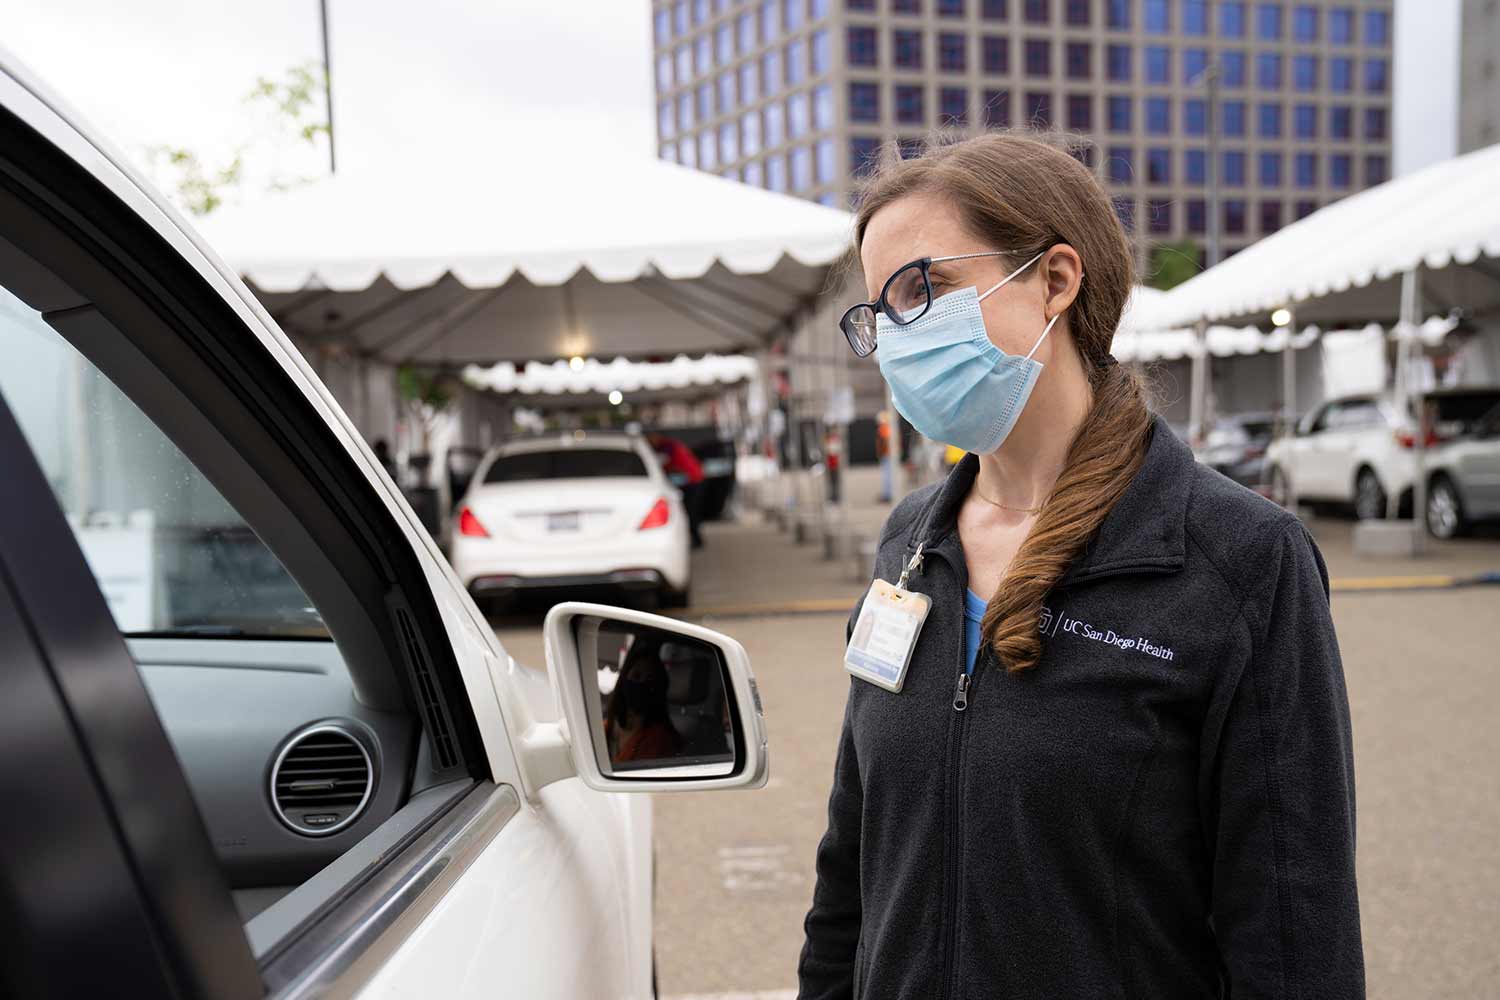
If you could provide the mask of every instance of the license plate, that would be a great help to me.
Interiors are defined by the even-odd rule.
[[[575,511],[566,512],[548,513],[547,518],[547,527],[549,532],[575,532],[579,530],[579,512]]]

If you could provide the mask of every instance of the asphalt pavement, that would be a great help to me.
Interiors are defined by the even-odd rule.
[[[1390,590],[1336,590],[1333,605],[1350,696],[1355,738],[1358,815],[1358,867],[1370,998],[1456,1000],[1500,995],[1500,728],[1494,721],[1500,705],[1500,586],[1400,590],[1402,578],[1500,570],[1500,537],[1438,545],[1420,560],[1365,560],[1353,554],[1347,521],[1320,520],[1310,523],[1336,582],[1381,579]],[[846,611],[862,591],[850,559],[825,560],[819,544],[799,544],[755,513],[734,521],[706,526],[707,547],[695,555],[695,606],[685,614],[734,636],[746,646],[756,670],[770,726],[772,765],[769,787],[755,792],[656,796],[657,884],[656,948],[663,997],[768,1000],[792,997],[817,841],[822,834],[834,753],[848,682],[841,665]],[[524,662],[541,665],[540,612],[495,622],[506,647]],[[877,528],[885,508],[873,502],[873,476],[856,469],[850,518]]]

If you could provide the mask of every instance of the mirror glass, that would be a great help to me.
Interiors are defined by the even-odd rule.
[[[582,615],[573,621],[596,759],[604,775],[629,778],[635,772],[652,769],[651,778],[724,776],[735,771],[737,716],[729,697],[730,683],[720,650],[712,643],[651,626]]]

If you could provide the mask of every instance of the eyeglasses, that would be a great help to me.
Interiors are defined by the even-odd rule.
[[[858,357],[867,357],[877,346],[877,314],[883,312],[896,325],[905,326],[918,319],[929,310],[933,298],[929,269],[933,263],[1006,255],[1002,250],[919,259],[903,266],[890,277],[875,301],[853,305],[842,316],[839,325],[851,348]]]

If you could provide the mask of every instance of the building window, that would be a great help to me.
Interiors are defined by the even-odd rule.
[[[1067,127],[1079,131],[1090,131],[1093,127],[1092,113],[1093,99],[1090,95],[1082,94],[1072,94],[1067,97]]]
[[[1349,140],[1353,139],[1352,108],[1346,105],[1334,106],[1329,109],[1329,133],[1331,138],[1337,140]]]
[[[779,49],[771,49],[762,56],[761,62],[764,87],[764,93],[771,95],[782,88],[781,54]]]
[[[671,162],[678,162],[677,143],[667,143],[659,147],[659,158]]]
[[[1010,102],[1010,94],[1008,90],[998,90],[991,89],[984,91],[983,122],[986,127],[1001,128],[1007,128],[1011,125]]]
[[[1184,121],[1183,126],[1185,134],[1196,136],[1206,135],[1207,129],[1207,102],[1200,98],[1190,98],[1183,101]]]
[[[715,115],[715,94],[713,85],[705,82],[696,89],[698,121],[705,123]]]
[[[1149,199],[1146,204],[1148,232],[1157,235],[1164,235],[1171,233],[1171,213],[1172,203],[1166,200],[1156,199]]]
[[[826,18],[829,12],[830,0],[809,0],[810,12],[810,19],[814,21]],[[729,0],[721,0],[721,3],[728,4]]]
[[[967,34],[945,32],[940,34],[938,39],[939,69],[945,72],[963,73],[967,68]]]
[[[1147,134],[1164,135],[1171,133],[1171,102],[1169,98],[1161,97],[1152,97],[1145,100],[1145,123]]]
[[[655,43],[659,45],[671,40],[670,11],[666,8],[660,8],[655,12],[653,20],[653,35]]]
[[[1269,235],[1278,231],[1282,224],[1282,203],[1278,201],[1263,201],[1259,203],[1260,229],[1262,235]]]
[[[656,81],[659,89],[669,89],[673,83],[673,64],[670,56],[663,55],[656,58]]]
[[[1372,107],[1365,109],[1364,120],[1364,136],[1367,141],[1382,141],[1388,138],[1388,114],[1385,108]]]
[[[1051,128],[1054,122],[1052,110],[1052,97],[1050,93],[1042,92],[1027,92],[1025,96],[1027,117],[1026,121],[1034,127],[1042,129]]]
[[[692,48],[688,44],[678,48],[675,53],[676,69],[676,81],[679,86],[690,82],[693,77]]]
[[[815,88],[812,92],[812,105],[813,127],[814,131],[820,131],[833,128],[834,123],[833,93],[831,84],[824,84]]]
[[[1114,209],[1123,229],[1128,233],[1134,232],[1135,226],[1135,200],[1130,197],[1121,196],[1112,199]]]
[[[777,147],[786,141],[784,106],[782,102],[777,101],[767,105],[764,109],[764,125],[763,132],[766,148],[772,148]]]
[[[1371,46],[1386,46],[1390,40],[1390,20],[1388,12],[1382,11],[1366,11],[1364,18],[1364,44]]]
[[[1206,183],[1207,173],[1207,153],[1201,149],[1189,149],[1184,152],[1184,176],[1187,184],[1200,187]]]
[[[827,185],[833,182],[835,173],[834,158],[834,145],[832,139],[824,139],[817,142],[814,147],[814,181],[817,186]]]
[[[1387,91],[1388,81],[1388,65],[1386,59],[1370,59],[1365,61],[1365,89],[1367,93],[1376,94],[1383,94]]]
[[[1246,215],[1247,203],[1242,199],[1228,199],[1223,203],[1224,231],[1230,234],[1240,234],[1246,232]]]
[[[715,32],[715,44],[717,60],[720,66],[728,65],[734,58],[734,46],[731,26],[726,23],[718,27]]]
[[[1025,71],[1027,76],[1044,78],[1051,76],[1051,42],[1047,40],[1035,39],[1027,39],[1024,44]]]
[[[1295,211],[1296,217],[1299,221],[1315,213],[1318,207],[1316,200],[1299,200],[1295,202]]]
[[[732,71],[721,74],[717,81],[717,97],[719,113],[731,113],[737,110],[738,106],[736,91],[737,75]]]
[[[1069,79],[1082,80],[1092,79],[1092,45],[1088,43],[1070,42],[1066,46],[1066,71]]]
[[[1050,11],[1052,0],[1024,0],[1024,18],[1027,23],[1034,24],[1045,24],[1050,23]]]
[[[1329,90],[1336,93],[1351,93],[1353,89],[1353,60],[1345,57],[1329,59]]]
[[[1328,13],[1328,36],[1331,43],[1339,45],[1352,45],[1354,32],[1354,11],[1349,8],[1340,7],[1331,9]]]
[[[1095,147],[1087,139],[1069,146],[1068,151],[1073,158],[1088,168],[1092,172],[1095,165]]]
[[[1117,95],[1112,95],[1106,98],[1109,131],[1115,133],[1130,133],[1133,127],[1132,122],[1132,100],[1129,96]]]
[[[1226,38],[1244,38],[1246,33],[1246,19],[1245,4],[1236,0],[1226,0],[1219,4],[1219,36]]]
[[[716,137],[713,131],[709,130],[699,135],[698,140],[698,151],[697,162],[700,169],[711,171],[717,169],[718,163]]]
[[[1163,46],[1148,46],[1145,50],[1145,74],[1146,82],[1152,84],[1169,84],[1171,80],[1171,50]]]
[[[891,8],[894,13],[919,15],[921,12],[921,0],[891,0]]]
[[[739,55],[748,55],[756,46],[754,17],[748,12],[739,16],[736,23],[736,30]]]
[[[898,153],[902,159],[912,159],[922,155],[925,148],[925,140],[919,136],[912,136],[908,137],[898,137],[897,142]]]
[[[1318,111],[1317,106],[1309,104],[1297,104],[1294,109],[1294,133],[1297,139],[1316,139],[1318,135]]]
[[[878,36],[876,28],[863,26],[852,26],[847,29],[846,42],[847,59],[850,66],[878,66]]]
[[[1195,85],[1205,72],[1208,66],[1208,51],[1201,48],[1188,48],[1183,51],[1182,61],[1183,65],[1183,83],[1189,85]]]
[[[682,93],[678,99],[678,122],[679,132],[685,132],[690,131],[695,127],[696,119],[693,97],[690,93]]]
[[[896,121],[903,124],[924,124],[926,120],[925,113],[925,88],[919,85],[897,85],[894,89],[894,96]]]
[[[1008,18],[1008,0],[981,0],[981,17],[986,20],[994,20],[1003,21]]]
[[[1257,56],[1257,86],[1264,90],[1279,90],[1282,86],[1282,57],[1280,53],[1264,52]]]
[[[1258,135],[1263,138],[1280,138],[1282,131],[1282,105],[1272,103],[1264,103],[1258,106]]]
[[[986,35],[982,37],[983,66],[985,74],[996,75],[1009,74],[1009,51],[1008,38],[1004,36]]]
[[[962,18],[965,13],[965,0],[937,0],[936,9],[940,17]]]
[[[1108,147],[1107,153],[1106,170],[1108,180],[1112,183],[1126,185],[1134,183],[1133,152],[1131,147],[1126,146]]]
[[[1208,32],[1208,5],[1207,0],[1183,0],[1182,7],[1182,31],[1184,35],[1199,37],[1206,36]]]
[[[675,131],[675,109],[671,100],[658,104],[658,126],[659,136],[663,139],[668,139],[672,137]]]
[[[829,35],[828,30],[820,30],[813,33],[810,40],[811,67],[813,75],[821,75],[828,72],[831,63]]]
[[[1187,231],[1192,234],[1202,234],[1206,232],[1207,211],[1206,202],[1202,199],[1191,199],[1186,202],[1186,213],[1187,217],[1186,224]]]
[[[1066,24],[1077,26],[1088,26],[1091,22],[1091,0],[1066,0]]]
[[[689,25],[689,12],[686,0],[678,0],[673,9],[673,18],[676,35],[681,36],[687,32]]]
[[[719,145],[722,163],[731,163],[739,159],[740,153],[737,126],[733,121],[719,126]]]
[[[696,153],[697,149],[696,142],[690,138],[684,138],[679,145],[679,161],[682,165],[693,168],[697,167],[697,157]]]
[[[746,156],[756,156],[761,150],[761,119],[758,111],[751,111],[742,115],[740,120],[741,134],[741,153]]]
[[[1164,148],[1148,148],[1146,158],[1146,182],[1153,185],[1165,185],[1171,183],[1171,150]]]
[[[1294,177],[1296,186],[1303,188],[1317,188],[1318,160],[1317,153],[1297,153],[1294,157]]]
[[[946,126],[966,126],[968,122],[968,89],[960,87],[942,87],[939,94],[940,112],[940,124]]]
[[[1131,26],[1131,12],[1132,0],[1106,0],[1107,7],[1106,12],[1106,23],[1109,28],[1119,30],[1129,30]]]
[[[894,30],[893,35],[894,63],[897,67],[909,69],[922,69],[922,32],[918,30]]]
[[[1169,0],[1144,0],[1144,28],[1147,34],[1166,34],[1170,32],[1171,26]]]
[[[845,8],[852,11],[872,11],[876,10],[876,0],[845,0]]]
[[[1307,5],[1297,5],[1293,11],[1293,39],[1298,42],[1309,43],[1318,41],[1319,12],[1318,8]]]
[[[1133,47],[1124,45],[1109,45],[1106,50],[1107,56],[1107,74],[1109,79],[1113,81],[1128,82],[1132,77],[1132,63]]]
[[[713,71],[713,57],[711,37],[705,33],[697,38],[695,45],[695,69],[698,74],[703,74]]]
[[[759,68],[757,63],[752,61],[741,65],[738,72],[740,83],[740,92],[742,100],[747,103],[751,103],[759,98]]]
[[[1293,75],[1294,87],[1299,91],[1308,92],[1317,90],[1319,85],[1318,80],[1319,61],[1317,56],[1309,55],[1298,55],[1293,57]]]
[[[1258,166],[1259,184],[1263,187],[1274,188],[1282,185],[1282,154],[1273,152],[1263,152],[1259,155]]]
[[[1220,80],[1224,87],[1230,89],[1239,89],[1246,86],[1246,53],[1240,50],[1228,50],[1220,53]]]
[[[868,136],[852,136],[849,141],[849,160],[851,176],[859,177],[869,173],[878,165],[881,143],[880,138]]]
[[[693,23],[697,25],[701,24],[708,20],[710,16],[710,7],[709,0],[695,0],[693,12]]]
[[[1383,183],[1389,179],[1389,170],[1387,158],[1383,155],[1373,154],[1365,156],[1365,182],[1368,187]]]
[[[1282,5],[1278,3],[1260,3],[1257,7],[1257,35],[1259,39],[1266,41],[1276,41],[1282,38],[1283,31],[1282,22]]]
[[[795,141],[810,132],[813,125],[813,118],[808,110],[807,101],[807,93],[796,93],[786,99],[786,137]]]
[[[1223,154],[1222,163],[1223,183],[1228,186],[1241,187],[1246,184],[1246,154],[1242,151],[1228,151]]]
[[[1246,133],[1246,103],[1238,101],[1228,101],[1221,104],[1221,130],[1223,135],[1235,137],[1243,137]]]
[[[803,83],[806,77],[806,60],[803,41],[799,39],[788,43],[785,48],[786,84],[793,86]]]
[[[806,146],[797,146],[790,151],[791,189],[796,192],[805,192],[813,186],[813,180],[811,150]]]
[[[768,157],[765,163],[766,185],[770,190],[782,193],[787,193],[786,157],[780,155]]]
[[[1330,157],[1330,182],[1333,187],[1340,188],[1349,188],[1352,183],[1352,158],[1347,154],[1335,154]]]
[[[857,81],[849,83],[849,116],[851,121],[862,122],[879,122],[880,116],[879,85],[872,82]]]

